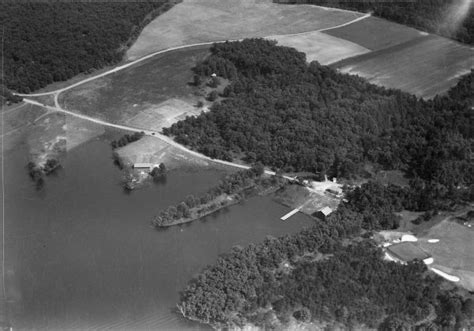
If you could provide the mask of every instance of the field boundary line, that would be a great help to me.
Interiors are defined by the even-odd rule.
[[[58,99],[59,95],[63,92],[94,80],[125,69],[146,60],[158,55],[173,51],[194,47],[211,45],[215,43],[222,43],[236,41],[241,41],[247,38],[243,38],[241,39],[225,40],[188,44],[169,48],[151,53],[131,62],[129,62],[92,77],[87,78],[78,82],[72,84],[63,88],[47,92],[26,94],[16,93],[14,94],[23,97],[33,97],[49,95],[55,95],[55,105],[59,106]],[[299,33],[278,35],[278,36],[293,36],[318,32],[322,32],[343,27],[355,23],[372,16],[369,13],[348,22],[331,27],[309,31]],[[271,35],[263,38],[270,38],[277,35]]]

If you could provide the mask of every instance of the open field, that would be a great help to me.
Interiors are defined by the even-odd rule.
[[[324,34],[344,39],[371,50],[379,50],[400,44],[427,34],[409,27],[374,17],[370,17],[346,26],[325,31]]]
[[[86,115],[100,118],[115,123],[126,123],[134,124],[141,123],[150,128],[168,126],[176,120],[169,120],[184,114],[183,109],[176,109],[177,113],[172,112],[173,101],[163,106],[164,101],[174,98],[182,100],[173,104],[182,107],[192,115],[201,111],[193,106],[200,97],[196,96],[197,88],[191,85],[193,74],[191,68],[208,54],[208,47],[195,47],[195,48],[179,50],[157,56],[116,73],[95,80],[76,87],[61,94],[59,101],[63,108],[79,112]]]
[[[469,285],[469,290],[474,290],[474,230],[449,219],[445,220],[434,226],[425,233],[423,238],[430,239],[440,239],[438,243],[433,244],[421,239],[417,244],[425,251],[432,255],[434,259],[433,266],[445,272],[461,278],[461,283]]]
[[[205,42],[268,36],[311,31],[338,25],[364,15],[363,14],[331,9],[324,9],[319,7],[307,5],[283,5],[275,4],[270,0],[184,0],[146,26],[135,43],[128,51],[126,56],[128,60],[133,60],[155,51],[182,45]]]
[[[310,32],[304,34],[284,36],[272,36],[267,39],[277,40],[278,45],[292,47],[306,54],[307,62],[317,61],[321,64],[325,65],[339,61],[343,59],[366,53],[371,50],[349,41],[328,35],[321,32]]]
[[[472,48],[442,37],[431,35],[409,41],[405,43],[382,50],[369,53],[341,61],[332,65],[344,73],[354,74],[364,77],[372,83],[390,88],[396,88],[426,98],[430,98],[443,93],[456,84],[461,76],[468,73],[474,64],[474,52]]]

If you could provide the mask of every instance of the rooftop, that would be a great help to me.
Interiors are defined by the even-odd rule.
[[[320,209],[319,212],[323,213],[326,217],[327,216],[332,213],[332,209],[331,208],[326,206],[326,207]]]

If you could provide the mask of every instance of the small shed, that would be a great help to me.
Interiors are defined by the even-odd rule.
[[[331,208],[326,206],[327,207],[322,208],[312,215],[322,220],[326,220],[326,217],[330,215],[333,211]]]
[[[145,169],[150,170],[152,168],[153,164],[149,163],[134,163],[133,168],[136,169]]]

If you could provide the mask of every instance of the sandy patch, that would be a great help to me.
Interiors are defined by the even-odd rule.
[[[346,58],[370,52],[370,50],[366,48],[346,40],[335,37],[319,32],[312,32],[303,34],[291,36],[272,36],[267,39],[277,40],[279,46],[283,46],[292,47],[306,54],[307,62],[317,61],[324,65],[330,64]]]

